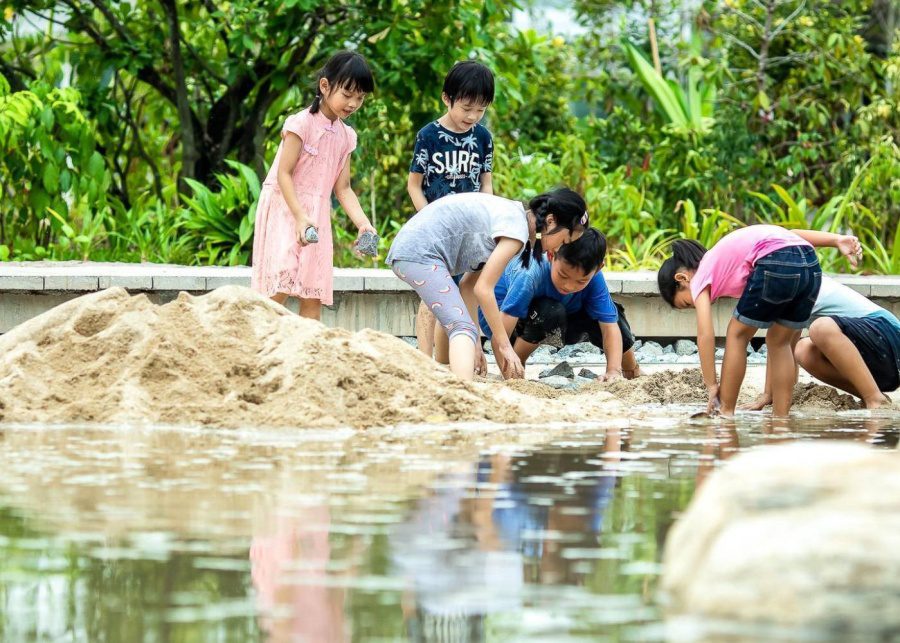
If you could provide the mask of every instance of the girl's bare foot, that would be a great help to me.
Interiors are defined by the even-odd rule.
[[[884,395],[880,395],[876,398],[870,399],[863,399],[866,409],[892,408],[893,404],[891,399]]]

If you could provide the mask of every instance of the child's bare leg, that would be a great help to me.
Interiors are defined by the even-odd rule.
[[[751,339],[759,329],[732,318],[729,323],[726,336],[725,356],[723,361],[719,394],[721,405],[721,413],[726,416],[730,416],[734,414],[739,393],[745,375],[747,356],[747,347]]]
[[[475,358],[475,345],[471,337],[465,334],[458,334],[449,340],[449,362],[451,371],[460,378],[466,380],[471,380],[474,378]]]
[[[776,323],[767,330],[766,341],[768,349],[768,363],[770,367],[770,377],[772,393],[773,416],[784,417],[789,414],[797,372],[792,349],[792,340],[795,335],[795,330]]]
[[[302,317],[316,320],[320,320],[321,316],[321,300],[315,299],[299,298],[299,315]]]
[[[431,358],[433,354],[436,329],[436,319],[424,301],[420,301],[415,324],[416,336],[419,350]]]
[[[640,368],[635,356],[633,348],[631,348],[623,354],[622,363],[623,377],[626,379],[633,379],[640,376]]]
[[[804,357],[809,357],[811,368],[804,364],[804,368],[817,378],[861,398],[867,408],[878,408],[890,402],[879,389],[857,348],[841,330],[835,321],[829,318],[822,318],[815,321],[810,328],[809,341],[817,349],[823,360],[816,360],[814,351],[805,351]],[[812,369],[818,369],[826,378],[819,375]]]
[[[860,397],[859,393],[849,380],[837,370],[831,362],[827,359],[819,348],[808,338],[804,338],[794,349],[795,358],[804,369],[815,378],[831,386],[838,388],[855,396]]]
[[[279,292],[270,297],[271,300],[283,306],[287,300],[289,295],[286,293]]]
[[[448,336],[445,329],[440,323],[436,323],[433,327],[434,359],[441,364],[450,364],[450,349]]]
[[[513,347],[515,352],[520,359],[523,365],[524,365],[532,353],[538,348],[539,344],[528,342],[519,337],[518,336]]]

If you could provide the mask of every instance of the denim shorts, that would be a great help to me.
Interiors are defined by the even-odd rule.
[[[583,309],[569,314],[562,303],[548,298],[540,297],[532,301],[526,318],[520,319],[515,328],[512,339],[519,337],[530,344],[540,344],[550,336],[559,333],[563,345],[570,345],[584,341],[589,341],[599,348],[603,349],[603,336],[598,322],[591,319]],[[635,338],[625,314],[624,308],[617,302],[613,302],[618,312],[618,326],[622,335],[623,345],[623,352],[627,352],[635,343]]]
[[[900,344],[900,331],[888,320],[879,316],[870,316],[858,318],[831,316],[841,331],[855,345],[881,392],[890,392],[900,388],[900,373],[897,368],[900,364],[900,355],[895,355],[893,347]]]
[[[809,246],[792,246],[777,250],[759,259],[755,265],[733,315],[737,320],[747,325],[762,329],[768,328],[775,323],[798,330],[808,327],[811,313],[821,285],[821,269],[814,249]]]

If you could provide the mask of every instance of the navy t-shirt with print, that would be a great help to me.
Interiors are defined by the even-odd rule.
[[[481,174],[492,172],[493,154],[493,141],[490,133],[482,124],[477,124],[466,133],[457,133],[445,128],[437,121],[433,121],[418,131],[410,172],[423,174],[423,193],[429,203],[449,194],[481,191]]]
[[[562,303],[567,313],[571,314],[584,310],[589,318],[600,323],[614,323],[618,321],[618,312],[609,292],[602,273],[598,271],[583,290],[565,295],[559,292],[553,284],[551,277],[551,267],[549,259],[545,256],[543,261],[532,260],[528,268],[523,268],[518,257],[510,261],[497,283],[494,292],[500,311],[518,319],[526,318],[533,299],[544,297]],[[485,335],[491,338],[491,331],[479,307],[479,323]]]

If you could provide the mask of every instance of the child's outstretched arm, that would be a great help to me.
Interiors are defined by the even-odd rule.
[[[697,342],[703,379],[708,391],[708,411],[712,412],[718,404],[718,395],[719,387],[715,365],[715,336],[709,288],[707,287],[693,300],[697,318]]]
[[[302,139],[294,133],[288,132],[284,137],[281,155],[277,172],[277,181],[283,197],[295,220],[296,235],[298,243],[302,246],[308,245],[305,235],[306,229],[314,224],[297,197],[293,183],[292,174],[299,159],[302,148]]]
[[[417,212],[427,205],[428,201],[424,194],[423,188],[424,174],[417,172],[410,172],[408,178],[407,189],[408,193]]]
[[[498,365],[505,379],[523,378],[524,368],[518,356],[513,349],[506,331],[496,298],[494,289],[509,261],[521,251],[523,245],[520,241],[502,236],[484,266],[474,287],[475,296],[491,331]]]
[[[601,329],[603,345],[603,350],[606,357],[607,364],[604,379],[609,380],[622,376],[623,339],[618,323],[615,322],[611,323],[598,323]]]
[[[793,232],[811,244],[816,247],[830,247],[837,248],[848,260],[852,267],[856,268],[862,256],[862,247],[857,237],[852,235],[843,235],[813,230],[793,230]]]
[[[364,232],[369,231],[377,233],[364,213],[357,197],[351,186],[351,160],[349,156],[335,184],[334,192],[339,202],[351,220],[358,229],[358,239]]]

